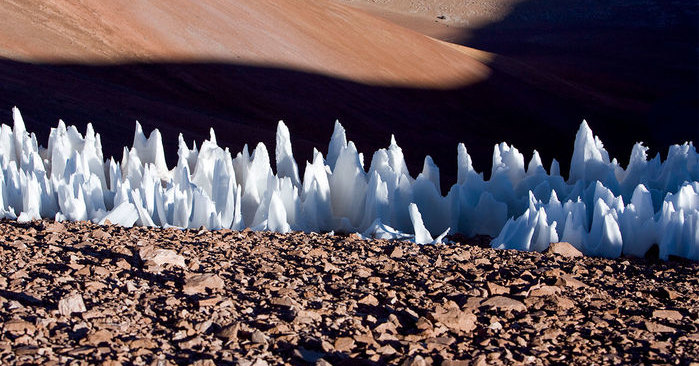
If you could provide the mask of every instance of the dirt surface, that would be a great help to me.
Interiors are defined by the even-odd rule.
[[[460,43],[475,30],[503,20],[521,0],[416,0],[332,0],[336,2],[346,4],[404,27],[435,38],[455,43]]]
[[[23,224],[0,222],[0,364],[90,364],[108,360],[103,364],[227,364],[248,365],[287,364],[401,364],[405,365],[532,364],[688,364],[699,357],[699,264],[680,261],[656,262],[639,259],[608,259],[573,257],[577,253],[561,244],[550,254],[494,250],[466,242],[424,247],[405,242],[365,241],[350,237],[294,233],[282,236],[274,233],[131,228],[45,221]]]
[[[119,0],[106,2],[97,0],[60,0],[48,2],[37,0],[9,0],[0,9],[0,17],[5,19],[0,26],[0,55],[14,60],[47,63],[121,64],[139,62],[216,62],[287,68],[300,71],[314,72],[371,84],[438,88],[443,89],[477,82],[487,77],[489,71],[486,66],[418,33],[345,5],[325,0],[312,1],[290,0],[231,1],[211,0],[196,2],[177,0],[160,3],[144,0]]]

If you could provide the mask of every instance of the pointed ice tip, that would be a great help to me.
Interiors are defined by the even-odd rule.
[[[390,142],[390,146],[397,146],[397,141],[396,143],[395,135],[393,134],[391,134]]]
[[[13,113],[13,119],[15,124],[21,124],[23,127],[24,123],[21,113],[17,107],[13,107],[12,111]]]
[[[554,189],[552,189],[551,192],[549,199],[549,202],[550,204],[556,202],[556,203],[560,203],[558,196],[558,195]]]
[[[93,126],[91,122],[88,122],[86,129],[85,138],[89,138],[93,139],[95,138],[95,134]]]
[[[289,130],[287,126],[284,122],[283,120],[279,120],[276,132],[277,145],[282,144],[286,144],[290,145],[290,134]]]
[[[141,132],[142,134],[142,127],[139,121],[137,119],[135,122],[135,129],[137,132]]]
[[[592,132],[591,128],[590,128],[588,123],[584,118],[580,125],[579,132],[579,133],[582,132],[591,134]]]
[[[333,136],[337,136],[341,135],[344,136],[345,134],[345,130],[339,120],[336,120],[334,126],[333,132],[332,134]]]
[[[210,142],[216,145],[217,143],[217,141],[215,133],[213,127],[211,127],[210,130]]]

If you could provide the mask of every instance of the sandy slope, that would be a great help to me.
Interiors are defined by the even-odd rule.
[[[409,15],[438,21],[439,23],[470,28],[477,28],[504,19],[516,4],[523,2],[523,0],[490,0],[486,1],[472,0],[334,0],[340,2],[366,9],[372,12],[380,12]]]
[[[585,117],[604,141],[611,155],[625,161],[634,142],[645,141],[653,154],[683,140],[699,140],[699,128],[691,125],[698,118],[696,46],[685,27],[696,7],[662,3],[658,0],[613,0],[610,13],[604,3],[571,6],[552,0],[530,1],[410,1],[406,0],[232,1],[67,1],[5,0],[0,7],[0,120],[8,124],[10,107],[17,105],[23,110],[27,124],[45,145],[49,127],[60,117],[83,128],[90,120],[107,139],[104,154],[120,157],[123,145],[130,145],[134,120],[141,120],[146,130],[161,128],[170,164],[174,164],[178,132],[202,142],[212,125],[217,130],[219,142],[237,153],[244,143],[264,142],[273,147],[276,122],[283,118],[290,128],[298,162],[309,159],[313,146],[324,150],[337,117],[346,125],[349,137],[367,154],[386,146],[393,132],[404,149],[412,175],[419,173],[424,157],[429,153],[442,170],[444,189],[455,181],[457,143],[465,142],[479,172],[490,169],[493,144],[508,140],[528,155],[536,147],[547,165],[556,156],[565,173],[576,128]],[[486,52],[446,44],[419,33],[473,46]],[[660,9],[667,14],[655,17]]]
[[[488,75],[488,68],[426,37],[339,3],[322,0],[316,1],[285,0],[239,1],[215,0],[198,1],[178,0],[163,2],[140,0],[134,1],[62,0],[49,2],[34,0],[10,0],[0,7],[0,55],[35,62],[120,63],[138,61],[213,61],[284,67],[342,77],[363,82],[398,85],[425,86],[442,88],[481,80]]]

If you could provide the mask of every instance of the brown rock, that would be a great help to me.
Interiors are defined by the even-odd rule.
[[[653,333],[674,333],[675,329],[674,328],[650,321],[645,321],[644,323],[647,330]]]
[[[304,324],[310,324],[314,322],[318,322],[322,321],[322,315],[317,312],[313,310],[299,310],[294,320],[295,323]]]
[[[329,262],[325,262],[324,264],[324,268],[323,270],[324,272],[335,273],[339,272],[339,268]]]
[[[122,269],[126,270],[130,270],[131,269],[131,265],[124,259],[122,258],[117,261],[116,266]]]
[[[420,317],[417,321],[416,324],[417,329],[424,330],[431,330],[433,329],[433,325],[428,319],[424,317]]]
[[[477,312],[477,311],[484,299],[483,297],[482,297],[473,296],[468,298],[466,302],[463,306],[463,308],[472,310],[473,312]]]
[[[531,289],[529,293],[529,296],[536,297],[548,296],[555,295],[561,293],[561,288],[557,286],[553,286],[543,285],[545,286],[540,286],[536,288]]]
[[[108,330],[102,329],[88,335],[85,341],[85,343],[95,346],[97,346],[102,343],[106,342],[110,342],[113,338],[113,334]]]
[[[238,338],[238,332],[240,328],[240,323],[236,322],[225,327],[216,333],[217,336],[226,340],[235,342]]]
[[[372,306],[377,306],[379,305],[379,301],[372,295],[370,294],[366,296],[358,301],[359,304],[362,304]]]
[[[566,310],[571,309],[575,307],[575,303],[570,299],[564,296],[553,296],[553,301],[557,308],[559,309]]]
[[[11,279],[18,279],[27,278],[28,276],[27,272],[26,271],[22,269],[23,270],[18,270],[13,273],[8,277]]]
[[[85,287],[86,291],[89,292],[95,292],[103,289],[107,287],[107,285],[101,282],[97,281],[88,281],[90,282],[86,282]]]
[[[649,345],[651,349],[653,349],[657,350],[661,352],[667,352],[670,347],[671,347],[671,343],[670,342],[656,341],[651,341]]]
[[[22,242],[18,240],[16,240],[12,242],[11,246],[19,250],[23,250],[27,249],[27,245]]]
[[[652,314],[653,317],[656,318],[666,319],[673,320],[679,320],[683,319],[682,314],[675,310],[654,310]]]
[[[14,351],[15,355],[20,357],[25,356],[32,356],[38,353],[38,347],[32,346],[21,346],[14,349]]]
[[[168,249],[163,249],[152,246],[147,246],[139,249],[139,256],[143,262],[153,262],[156,266],[161,266],[165,264],[169,264],[186,268],[184,256],[178,255],[175,251]]]
[[[211,359],[200,359],[202,360],[197,360],[191,363],[191,366],[216,366],[216,363]],[[259,365],[256,361],[252,366],[262,366],[264,365]],[[264,366],[266,366],[266,361],[262,361],[265,362]]]
[[[263,332],[259,330],[255,330],[251,335],[251,341],[256,344],[266,345],[267,343],[267,338]]]
[[[522,302],[508,297],[502,296],[496,296],[486,300],[482,304],[483,306],[487,306],[501,310],[505,311],[509,310],[518,311],[526,311],[526,306]]]
[[[92,269],[93,274],[97,276],[104,277],[110,276],[112,272],[108,269],[104,267],[100,266],[94,266]]]
[[[402,366],[427,366],[427,364],[425,360],[422,356],[418,355],[410,358],[407,358],[402,364]]]
[[[185,283],[183,287],[183,292],[188,295],[191,295],[199,293],[206,293],[206,289],[222,289],[224,286],[224,282],[219,276],[215,274],[208,273],[204,274],[194,275],[188,278]]]
[[[273,297],[270,301],[271,304],[278,306],[288,307],[292,307],[298,305],[295,301],[288,296],[285,296],[281,297]]]
[[[190,350],[194,349],[201,346],[204,342],[203,338],[199,336],[197,336],[190,339],[182,340],[182,341],[178,343],[178,345],[181,349]]]
[[[105,231],[101,229],[96,229],[98,230],[95,230],[91,233],[91,237],[95,239],[102,240],[106,239],[111,238],[111,234],[110,234]]]
[[[387,345],[381,347],[377,349],[377,352],[385,356],[388,356],[396,354],[398,352],[392,346],[387,344]]]
[[[470,312],[465,311],[461,311],[455,303],[451,302],[445,306],[438,305],[435,309],[435,311],[430,314],[434,320],[453,330],[458,331],[469,332],[475,329],[475,324],[477,320],[476,316]]]
[[[35,330],[34,324],[20,319],[11,319],[4,323],[3,327],[6,332],[17,333],[24,333],[25,331],[32,332]]]
[[[335,340],[334,345],[334,349],[337,351],[342,352],[346,352],[350,351],[354,348],[355,344],[355,342],[353,338],[349,337],[340,337]]]
[[[569,287],[575,289],[588,287],[586,284],[579,280],[574,278],[573,276],[568,274],[564,274],[564,275],[559,276],[556,280],[555,286]]]
[[[502,286],[492,282],[487,282],[487,286],[486,284],[488,290],[489,296],[501,295],[505,294],[509,294],[509,288]]]
[[[571,244],[566,242],[560,242],[558,243],[551,243],[546,251],[547,254],[553,254],[562,256],[568,258],[572,258],[581,257],[584,255],[580,251]]]
[[[52,232],[57,233],[65,232],[66,228],[65,227],[62,223],[58,222],[53,222],[45,225],[44,229],[48,232]]]
[[[366,268],[359,268],[356,272],[357,277],[362,278],[366,278],[371,276],[371,270],[370,270]]]
[[[461,360],[445,360],[442,362],[442,366],[469,366],[472,364],[471,361]]]
[[[404,253],[403,251],[400,247],[396,246],[392,251],[390,255],[391,258],[398,259],[403,257]]]
[[[59,313],[65,316],[69,317],[73,313],[81,313],[86,311],[86,308],[83,301],[82,295],[75,293],[64,296],[59,302],[58,307]]]
[[[199,307],[203,307],[214,306],[223,301],[222,297],[217,295],[217,296],[212,297],[198,300]]]
[[[157,343],[155,343],[152,339],[148,338],[138,338],[128,342],[130,348],[135,349],[151,349],[157,347]]]
[[[194,328],[198,333],[203,334],[207,333],[212,326],[213,322],[210,318],[208,320],[201,322],[197,323],[194,327]]]

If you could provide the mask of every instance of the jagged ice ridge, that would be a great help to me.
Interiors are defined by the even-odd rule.
[[[491,235],[493,247],[542,251],[552,242],[568,241],[587,255],[617,257],[622,254],[642,256],[656,243],[662,258],[674,255],[699,261],[699,158],[692,142],[670,146],[665,162],[658,156],[649,160],[642,142],[634,146],[626,169],[610,158],[602,143],[583,120],[576,137],[568,181],[561,176],[558,162],[554,159],[547,173],[536,150],[526,168],[523,154],[505,142],[495,146],[490,180],[474,169],[464,144],[458,144],[458,180],[444,197],[440,190],[439,169],[427,155],[422,172],[415,178],[410,176],[400,147],[392,137],[389,147],[375,151],[367,172],[363,156],[346,137],[344,128],[336,122],[326,158],[316,149],[301,176],[292,152],[289,130],[281,120],[277,128],[275,156],[277,172],[273,172],[267,147],[260,142],[250,155],[247,145],[233,158],[229,150],[218,146],[213,129],[201,146],[189,148],[180,134],[177,166],[167,168],[161,135],[156,128],[147,139],[137,121],[132,148],[124,147],[121,162],[103,158],[100,137],[89,123],[84,136],[73,126],[67,127],[62,120],[51,130],[47,148],[40,147],[34,134],[28,132],[18,108],[13,109],[14,127],[3,124],[0,129],[0,217],[25,221],[43,218],[147,226],[220,229],[225,228],[287,232],[291,230],[357,232],[366,237],[411,240],[422,244],[442,242],[450,230],[467,236]]]

